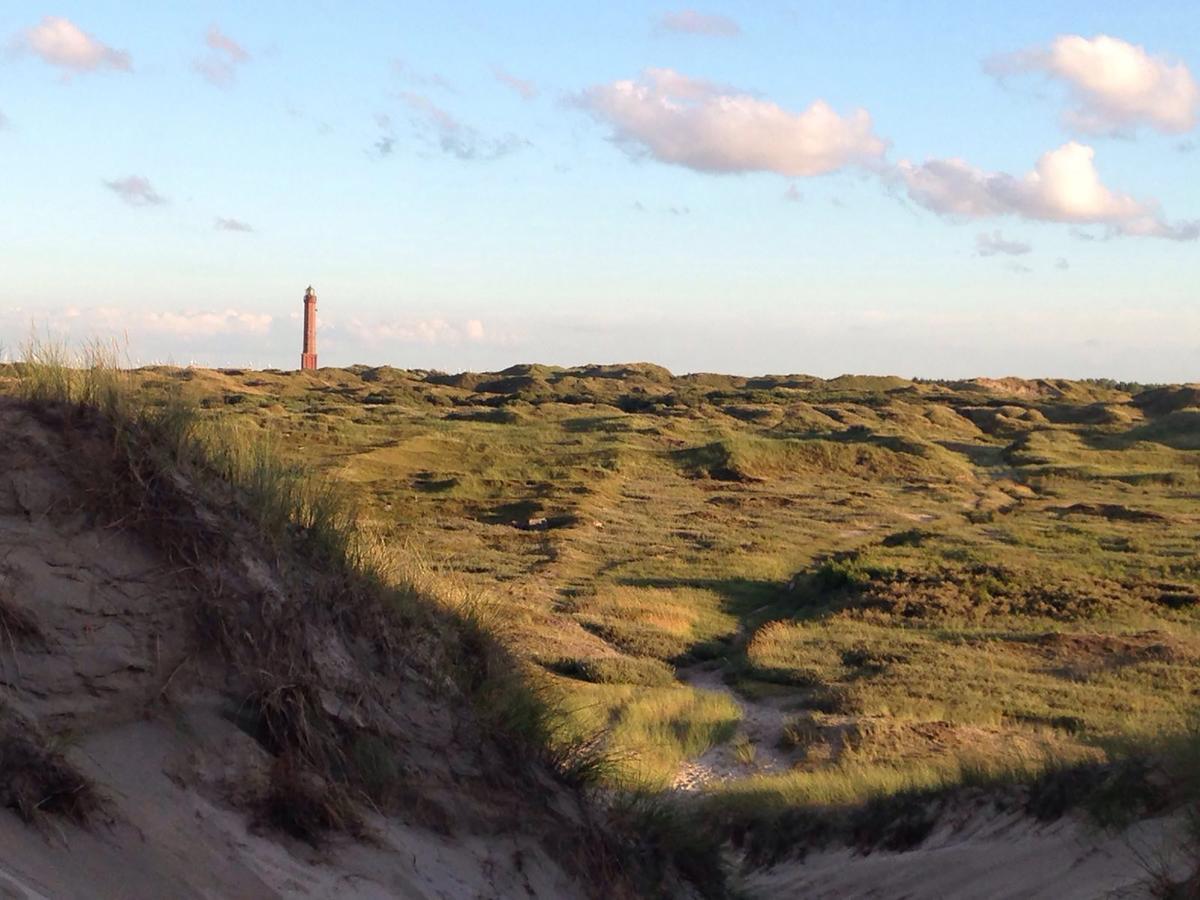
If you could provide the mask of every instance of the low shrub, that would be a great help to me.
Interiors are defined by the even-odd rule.
[[[658,659],[645,657],[612,656],[561,660],[550,667],[555,671],[567,676],[598,684],[621,684],[651,686],[669,686],[676,682],[674,669]]]

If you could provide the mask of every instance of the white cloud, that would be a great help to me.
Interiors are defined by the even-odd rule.
[[[490,334],[480,319],[469,319],[457,324],[440,316],[387,321],[365,321],[357,318],[351,319],[345,327],[350,336],[366,345],[375,346],[384,343],[397,343],[433,346],[454,346],[466,343],[503,343],[506,339],[501,335]]]
[[[657,26],[660,31],[720,37],[737,37],[742,31],[736,21],[723,15],[705,14],[692,9],[685,9],[680,11],[666,13],[658,21]]]
[[[1094,149],[1071,141],[1041,157],[1033,170],[1022,176],[980,170],[959,159],[931,160],[919,165],[904,160],[896,168],[911,200],[941,215],[970,219],[1015,215],[1029,220],[1106,225],[1113,234],[1150,236],[1189,241],[1200,237],[1200,222],[1166,223],[1156,203],[1143,201],[1107,188],[1101,181],[1093,161]]]
[[[1086,38],[1076,35],[1064,35],[1055,39],[1048,48],[1034,48],[990,59],[985,67],[998,77],[1021,72],[1039,72],[1066,82],[1071,89],[1073,104],[1064,114],[1065,121],[1074,128],[1088,133],[1107,134],[1127,132],[1143,125],[1168,133],[1183,133],[1195,127],[1200,116],[1200,87],[1184,63],[1148,53],[1145,48],[1107,35]]]
[[[39,24],[29,29],[18,40],[18,45],[29,49],[46,63],[75,72],[89,72],[105,69],[128,71],[132,68],[131,58],[128,52],[117,50],[103,43],[81,29],[69,19],[55,16],[45,16]]]
[[[233,218],[217,217],[214,226],[217,230],[248,233],[254,232],[254,228],[249,224],[243,221]]]
[[[523,100],[532,100],[538,96],[539,90],[536,84],[529,80],[521,79],[499,66],[493,66],[492,71],[494,78],[520,96]]]
[[[211,25],[206,35],[205,43],[210,52],[194,62],[194,68],[207,80],[216,86],[224,88],[230,87],[236,79],[236,69],[250,60],[250,54],[240,44],[220,30],[218,26]]]
[[[979,256],[990,256],[1001,255],[1016,256],[1028,254],[1032,249],[1031,245],[1025,242],[1015,240],[1005,239],[998,229],[991,233],[979,233],[976,238],[976,251]]]
[[[141,176],[132,175],[122,179],[110,180],[103,181],[105,185],[129,205],[138,207],[162,205],[168,201],[154,189],[149,180]]]
[[[823,174],[856,164],[873,164],[883,156],[887,143],[873,133],[869,114],[860,108],[843,117],[820,99],[798,114],[735,89],[693,79],[669,69],[647,69],[639,81],[625,80],[589,88],[575,101],[613,129],[613,139],[633,155],[649,155],[663,162],[711,173],[765,171],[795,177]]]

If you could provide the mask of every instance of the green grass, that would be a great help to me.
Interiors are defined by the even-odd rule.
[[[714,792],[709,802],[711,815],[755,816],[767,810],[777,812],[791,808],[842,808],[860,806],[882,797],[915,793],[931,793],[968,785],[1019,783],[1063,763],[1050,755],[1019,760],[998,762],[983,757],[930,761],[897,765],[848,763],[818,771],[801,771],[779,775],[764,775],[737,781]]]
[[[1195,635],[1141,632],[1048,630],[1039,634],[1024,634],[1005,629],[895,626],[838,618],[817,622],[775,621],[757,630],[746,649],[745,678],[795,685],[800,704],[813,695],[819,707],[835,697],[835,711],[898,722],[921,721],[1015,729],[1038,726],[1059,731],[1062,740],[1100,742],[1135,736],[1150,738],[1185,727],[1190,713],[1179,694],[1192,690],[1200,648]]]
[[[651,687],[622,684],[596,684],[573,688],[564,702],[574,704],[576,726],[584,734],[605,732],[612,747],[616,748],[613,772],[615,783],[623,787],[661,789],[669,786],[682,763],[733,737],[740,717],[736,703],[727,695],[683,686]]]

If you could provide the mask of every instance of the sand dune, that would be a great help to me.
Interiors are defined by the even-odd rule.
[[[117,489],[112,484],[81,484],[72,477],[72,456],[96,448],[87,432],[65,436],[11,401],[0,403],[0,438],[6,448],[0,499],[0,716],[41,739],[95,786],[103,802],[87,828],[40,812],[29,825],[7,810],[0,813],[0,896],[21,898],[306,897],[584,897],[580,873],[552,858],[552,836],[580,827],[584,814],[576,799],[547,776],[534,792],[503,783],[482,749],[459,736],[471,722],[415,663],[386,680],[362,666],[362,653],[331,629],[313,635],[334,715],[386,719],[422,801],[395,814],[366,812],[363,838],[334,837],[318,848],[266,826],[255,810],[274,764],[270,753],[238,724],[239,678],[196,635],[197,592],[206,589],[135,531],[97,521],[86,493]],[[269,562],[245,545],[241,562],[226,560],[230,603],[258,579],[256,601],[300,605],[272,583]]]

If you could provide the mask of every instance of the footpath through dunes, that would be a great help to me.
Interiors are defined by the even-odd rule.
[[[619,843],[553,769],[499,729],[479,720],[454,681],[452,641],[416,616],[402,627],[366,585],[265,539],[228,485],[193,483],[181,468],[150,464],[135,453],[172,451],[146,447],[80,407],[0,400],[0,753],[0,896],[17,898],[536,897],[640,896],[644,889],[623,866]]]

